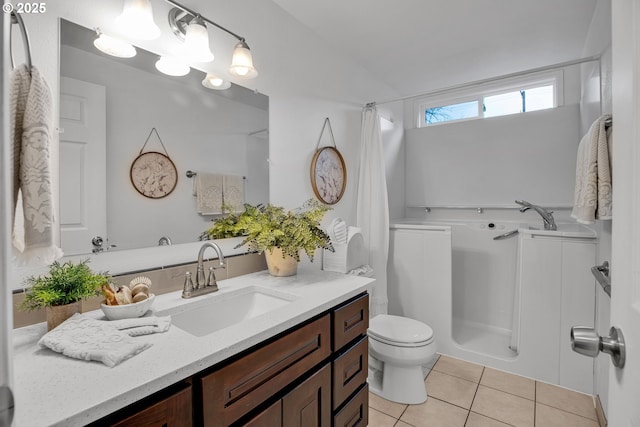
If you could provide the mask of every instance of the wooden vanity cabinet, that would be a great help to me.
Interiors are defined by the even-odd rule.
[[[304,374],[301,381],[294,381],[292,386],[279,391],[271,389],[274,396],[283,395],[279,400],[250,417],[247,421],[241,420],[232,426],[258,427],[325,427],[336,426],[345,427],[366,426],[368,422],[368,388],[366,382],[368,371],[368,344],[366,333],[368,326],[368,309],[369,299],[367,294],[363,294],[331,310],[322,320],[330,317],[331,345],[333,350],[327,359],[320,365],[311,370],[312,374]],[[205,422],[205,426],[227,426],[224,422],[218,423],[212,418],[212,424]],[[297,345],[302,346],[303,342]]]
[[[193,426],[192,395],[192,388],[190,382],[183,382],[175,385],[152,395],[90,425],[90,427],[104,426],[125,427],[151,426],[156,427],[189,427]]]
[[[367,337],[369,296],[363,293],[239,355],[96,422],[92,426],[144,426],[171,427],[195,426],[216,427],[222,426],[269,427],[365,427],[368,421],[368,390],[366,382],[368,370],[368,345]]]

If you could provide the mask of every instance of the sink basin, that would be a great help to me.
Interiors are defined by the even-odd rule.
[[[171,315],[173,325],[192,335],[201,337],[259,316],[290,304],[298,296],[260,287],[252,286],[226,292],[222,290],[216,293],[200,297],[196,297],[195,301],[167,310],[157,313],[159,315]]]
[[[544,230],[543,227],[531,226],[527,228],[521,229],[519,231],[526,234],[545,236],[550,236],[570,238],[595,239],[597,236],[596,232],[592,229],[585,225],[577,223],[557,223],[557,230]]]

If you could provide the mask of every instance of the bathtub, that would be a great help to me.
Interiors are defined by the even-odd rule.
[[[560,225],[557,232],[536,229],[538,225],[512,221],[471,220],[463,221],[431,221],[404,220],[394,222],[390,228],[390,246],[388,272],[389,313],[421,320],[434,328],[439,353],[592,394],[592,360],[571,352],[568,333],[571,323],[588,325],[593,317],[592,295],[596,292],[586,284],[584,291],[570,288],[594,281],[588,269],[595,261],[595,232],[572,224]],[[578,294],[577,300],[567,300]]]

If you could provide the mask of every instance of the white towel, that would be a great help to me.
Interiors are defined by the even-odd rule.
[[[606,122],[612,115],[603,115],[594,122],[587,133],[582,139],[578,148],[576,171],[576,181],[574,197],[574,204],[571,216],[581,223],[588,224],[594,223],[596,219],[609,221],[612,217],[612,185],[611,162],[611,128],[606,129]]]
[[[11,125],[10,130],[11,154],[13,166],[13,200],[14,210],[13,245],[17,251],[16,260],[21,264],[49,264],[63,255],[61,249],[54,244],[55,225],[51,170],[50,152],[52,140],[52,96],[49,86],[36,67],[32,67],[30,75],[26,66],[22,65],[11,71],[9,88]]]
[[[223,181],[223,203],[226,209],[232,212],[242,212],[244,209],[244,178],[241,176],[229,175],[225,175]]]
[[[110,321],[109,324],[117,329],[122,331],[133,337],[150,334],[166,332],[169,328],[171,324],[171,316],[163,316],[159,317],[155,316],[149,316],[147,317],[143,317]]]
[[[112,322],[97,320],[77,313],[43,336],[38,342],[40,346],[49,348],[68,357],[90,361],[100,361],[111,368],[150,347],[150,343],[133,338],[126,332],[119,330],[111,324]]]
[[[195,177],[194,186],[194,194],[197,200],[197,212],[202,215],[222,214],[223,199],[222,195],[223,187],[223,176],[198,171]]]

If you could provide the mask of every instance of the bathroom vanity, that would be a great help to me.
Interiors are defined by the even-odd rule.
[[[178,292],[157,296],[153,312],[158,315],[170,314],[177,320],[166,333],[137,337],[153,343],[150,348],[113,368],[98,363],[72,359],[38,347],[37,342],[46,329],[40,324],[14,330],[14,346],[17,410],[16,425],[138,425],[161,420],[167,426],[198,425],[212,426],[235,425],[262,426],[316,425],[320,426],[366,424],[368,415],[367,362],[368,291],[372,283],[371,279],[321,271],[302,267],[296,277],[276,278],[263,271],[218,282],[221,291],[190,300],[182,300]],[[214,326],[202,329],[178,326],[181,319],[204,308],[209,312],[220,311],[255,293],[268,302],[269,298],[287,300],[281,306],[218,329]],[[101,312],[88,313],[101,319]]]

